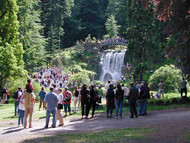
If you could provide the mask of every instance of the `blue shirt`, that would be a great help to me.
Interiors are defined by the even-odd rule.
[[[50,111],[56,110],[56,104],[58,101],[58,99],[57,94],[56,94],[53,92],[49,92],[45,97],[44,101],[47,103],[47,110]]]
[[[42,91],[39,93],[40,99],[40,100],[44,100],[46,93],[47,92]]]

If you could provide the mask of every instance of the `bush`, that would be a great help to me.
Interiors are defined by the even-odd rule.
[[[181,79],[181,71],[178,69],[173,65],[165,65],[167,66],[163,66],[156,70],[152,76],[150,77],[149,82],[151,89],[152,90],[158,90],[158,82],[159,84],[160,80],[163,80],[164,82],[164,92],[178,92],[179,88],[179,83]]]
[[[39,83],[37,82],[36,82],[31,83],[33,84],[34,92],[36,96],[36,101],[39,101],[39,95],[38,97],[40,90],[41,92],[41,87]]]

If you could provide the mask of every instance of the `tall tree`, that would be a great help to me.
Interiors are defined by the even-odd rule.
[[[153,11],[153,7],[152,3],[149,3],[147,9],[145,7],[144,8],[140,2],[133,2],[135,3],[131,3],[129,10],[128,17],[128,22],[129,26],[127,29],[127,38],[129,41],[128,49],[127,51],[127,55],[128,61],[132,64],[134,71],[134,77],[135,79],[139,79],[141,81],[144,79],[143,76],[144,73],[149,72],[150,69],[153,68],[151,65],[156,62],[161,63],[164,59],[162,49],[161,38],[162,40],[161,31],[161,26],[156,18],[156,17]]]
[[[105,35],[105,38],[113,38],[118,36],[119,32],[120,25],[117,25],[117,21],[115,20],[115,16],[113,15],[111,15],[107,20],[105,24],[106,26],[107,35]]]
[[[92,37],[101,38],[106,33],[105,29],[106,15],[106,10],[108,2],[107,0],[91,0],[93,1],[86,0],[81,1],[80,12],[78,16],[81,20],[81,27],[82,29],[80,33],[80,38],[84,40],[90,33]]]
[[[19,10],[18,15],[18,19],[20,22],[20,27],[19,29],[21,42],[23,43],[24,50],[25,50],[24,54],[24,58],[25,64],[28,70],[33,68],[35,66],[42,64],[45,59],[45,39],[41,32],[42,32],[43,27],[40,22],[40,15],[41,11],[39,6],[39,2],[35,0],[19,0],[18,2]]]
[[[63,44],[63,40],[62,40],[64,33],[63,25],[64,23],[64,19],[69,16],[70,16],[71,12],[71,9],[73,5],[73,0],[63,0],[65,1],[59,0],[51,0],[47,1],[45,0],[41,0],[42,9],[42,13],[41,17],[42,19],[42,23],[44,27],[44,35],[47,39],[48,37],[48,44],[46,49],[49,53],[53,53],[54,51],[58,49],[60,50]]]
[[[17,0],[1,0],[0,7],[1,11],[0,12],[0,68],[0,87],[2,87],[6,85],[6,84],[15,80],[18,78],[22,78],[22,77],[26,76],[26,71],[24,70],[23,53],[23,49],[22,45],[19,40],[18,35],[19,37],[18,27],[19,29],[19,24],[17,18],[18,7],[16,1]]]

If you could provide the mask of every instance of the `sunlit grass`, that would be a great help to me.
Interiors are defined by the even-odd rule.
[[[146,136],[156,131],[155,129],[141,128],[126,128],[122,129],[115,129],[102,131],[85,134],[81,134],[71,135],[70,134],[66,135],[59,134],[54,136],[47,137],[38,139],[33,139],[25,140],[25,142],[34,142],[37,140],[38,140],[38,142],[55,142],[74,143],[83,143],[81,142],[90,143],[103,143],[118,142],[126,142],[132,139],[137,140],[142,140],[146,138],[145,136]]]

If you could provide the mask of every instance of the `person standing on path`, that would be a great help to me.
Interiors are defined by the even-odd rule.
[[[137,114],[136,103],[139,93],[138,89],[135,87],[133,82],[130,83],[130,89],[129,96],[128,100],[129,99],[130,113],[131,113],[130,118],[134,118],[134,114],[137,118],[139,116]]]
[[[44,99],[46,112],[46,123],[45,128],[48,128],[50,116],[51,113],[53,115],[53,119],[52,128],[55,128],[56,126],[56,111],[57,111],[56,109],[58,105],[58,99],[57,94],[53,92],[54,90],[54,88],[52,87],[50,87],[50,92],[46,95]],[[47,107],[46,105],[47,102]]]
[[[44,100],[46,93],[44,89],[44,87],[41,88],[42,92],[41,90],[39,94],[40,98],[40,100],[39,111],[41,108],[42,103],[43,105],[43,109],[45,109],[44,102]]]
[[[183,96],[183,92],[185,92],[185,96],[187,97],[187,89],[186,85],[187,83],[184,78],[183,78],[181,82],[180,81],[181,94],[181,98]]]
[[[75,86],[75,88],[73,92],[73,97],[74,109],[74,113],[78,112],[77,111],[77,104],[79,97],[79,91],[77,86]]]
[[[89,104],[87,116],[88,116],[91,106],[92,106],[92,114],[91,118],[95,117],[94,116],[94,114],[96,106],[96,100],[98,96],[98,94],[96,90],[95,89],[94,85],[91,85],[90,92],[89,90],[90,100],[90,104]]]
[[[115,99],[116,111],[116,117],[115,117],[117,120],[118,116],[118,109],[119,111],[119,115],[121,120],[122,118],[122,114],[123,102],[124,90],[122,90],[121,86],[118,82],[117,87]]]
[[[89,94],[89,91],[87,90],[87,86],[88,85],[84,84],[81,90],[81,100],[82,114],[82,119],[84,119],[84,115],[87,114],[88,110],[88,106],[87,108],[88,104],[87,102],[88,102],[87,96],[88,98]],[[87,119],[87,116],[86,117]]]
[[[17,88],[19,89],[15,91],[13,95],[14,101],[15,110],[14,111],[15,115],[14,113],[15,117],[18,113],[19,115],[19,110],[18,109],[19,105],[19,101],[18,97],[22,95],[22,88],[20,87]]]
[[[65,91],[63,93],[63,102],[62,102],[64,106],[65,117],[66,115],[67,117],[67,110],[69,113],[70,116],[71,114],[71,99],[72,95],[70,91],[69,92],[68,87],[65,87]]]
[[[25,89],[25,93],[23,97],[21,98],[25,99],[25,117],[24,124],[24,128],[26,128],[27,124],[27,118],[29,114],[29,128],[32,128],[32,118],[33,112],[35,101],[35,96],[33,92],[33,85],[31,84],[31,80],[29,79],[27,80],[28,84],[27,82]]]
[[[19,104],[19,109],[18,107],[19,111],[18,124],[19,127],[20,125],[20,121],[23,126],[24,124],[24,119],[25,109],[25,105],[24,107],[25,100],[21,97],[25,96],[21,94],[19,98],[20,99]]]
[[[123,85],[125,84],[122,84],[122,89],[124,92],[124,96],[126,99],[129,94],[129,89],[128,88]],[[124,100],[124,105],[126,102],[126,100]]]
[[[108,88],[106,95],[107,105],[107,118],[111,118],[114,116],[112,116],[114,104],[114,100],[115,96],[113,89],[113,85],[111,83],[109,86],[109,90]]]
[[[57,126],[63,126],[64,124],[62,114],[61,109],[63,109],[63,104],[62,103],[63,99],[62,90],[60,87],[57,92],[58,94],[58,103],[56,115],[57,119],[59,119],[59,123],[61,123]]]
[[[158,84],[159,90],[159,94],[162,99],[164,98],[164,85],[163,80],[160,80],[160,83]],[[161,97],[161,95],[162,95],[162,96]]]

